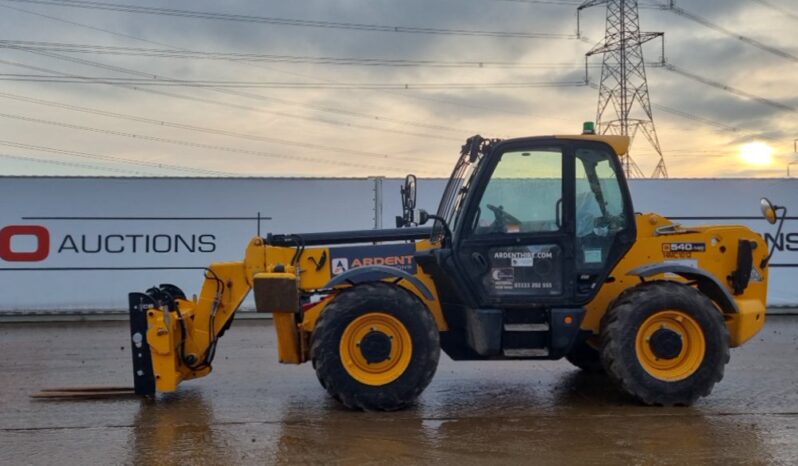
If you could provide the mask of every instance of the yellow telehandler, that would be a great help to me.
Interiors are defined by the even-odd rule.
[[[200,295],[189,299],[178,287],[166,284],[129,296],[135,393],[145,395],[177,390],[179,382],[209,375],[219,341],[248,293],[253,289],[257,311],[273,314],[281,363],[296,364],[311,361],[321,385],[346,407],[369,410],[396,410],[412,404],[433,378],[441,349],[454,360],[558,359],[563,357],[586,371],[604,371],[621,389],[646,404],[687,405],[708,394],[723,375],[730,348],[741,345],[762,329],[765,319],[769,254],[763,237],[743,225],[682,226],[654,213],[635,213],[619,157],[628,152],[628,137],[596,135],[588,123],[582,135],[520,138],[508,140],[470,138],[463,147],[435,215],[415,208],[415,177],[409,174],[401,191],[404,211],[394,229],[256,236],[249,242],[243,261],[210,264]],[[762,212],[772,224],[787,210],[762,199]]]

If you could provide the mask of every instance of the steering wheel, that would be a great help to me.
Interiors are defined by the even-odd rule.
[[[495,217],[491,230],[495,232],[506,232],[506,225],[513,224],[521,225],[522,221],[505,211],[502,206],[497,207],[491,204],[486,204],[486,207],[492,211]]]
[[[621,230],[625,227],[625,218],[621,215],[610,215],[600,217],[595,219],[594,227],[599,228],[605,228],[608,234],[613,234]]]

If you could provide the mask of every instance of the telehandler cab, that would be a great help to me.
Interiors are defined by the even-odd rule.
[[[247,294],[253,289],[257,311],[273,314],[281,363],[296,364],[311,361],[321,385],[346,407],[370,410],[397,410],[413,402],[434,377],[441,349],[454,360],[558,359],[563,357],[586,371],[603,371],[624,391],[646,404],[687,405],[708,394],[723,375],[730,348],[743,344],[764,327],[769,257],[764,238],[743,225],[682,226],[654,213],[635,214],[619,158],[628,150],[628,137],[593,134],[589,127],[583,135],[521,138],[501,141],[474,136],[465,143],[435,215],[415,209],[415,178],[409,175],[402,190],[404,213],[395,229],[299,234],[271,234],[251,239],[242,262],[215,262],[207,268],[200,296],[190,299],[173,284],[129,295],[135,390],[141,396],[176,390],[180,382],[209,374],[218,343]],[[762,199],[763,212],[772,224],[783,210]],[[432,228],[420,227],[432,219]]]

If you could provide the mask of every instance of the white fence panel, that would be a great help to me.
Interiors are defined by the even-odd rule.
[[[0,257],[4,243],[13,251],[37,254],[33,261],[0,260],[1,311],[29,310],[126,309],[127,291],[138,291],[163,282],[174,283],[190,293],[198,292],[203,278],[202,268],[216,260],[242,260],[246,245],[257,232],[257,216],[260,211],[262,232],[310,232],[374,227],[374,179],[163,179],[103,178],[4,178],[0,184],[2,231],[9,232],[17,225],[36,226],[39,234],[50,236],[47,240],[24,234],[14,234],[5,242],[0,231]]]
[[[249,239],[257,233],[258,213],[262,216],[260,232],[293,233],[372,228],[377,225],[390,228],[401,211],[399,192],[402,179],[324,179],[80,178],[26,178],[8,177],[0,179],[0,294],[0,312],[21,311],[125,310],[127,292],[170,281],[191,293],[198,292],[202,281],[202,268],[216,260],[240,260]],[[658,212],[686,224],[713,223],[743,223],[764,234],[777,245],[771,273],[770,304],[798,307],[798,180],[778,179],[682,179],[678,180],[631,180],[636,210]],[[790,215],[780,236],[775,238],[775,227],[761,219],[758,202],[761,195],[789,208]],[[435,211],[446,181],[442,179],[419,180],[418,207]]]

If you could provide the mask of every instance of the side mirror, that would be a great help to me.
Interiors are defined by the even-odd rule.
[[[412,174],[408,174],[405,179],[404,184],[400,189],[403,210],[402,215],[396,217],[396,224],[397,228],[408,226],[412,226],[414,223],[414,213],[416,205],[417,180],[416,176]]]
[[[784,222],[786,218],[787,210],[786,206],[778,206],[774,205],[766,198],[762,198],[760,201],[760,208],[765,219],[771,224],[779,223],[775,237],[777,238],[780,236]],[[775,251],[776,244],[775,240],[771,247],[771,249],[767,257],[761,262],[760,267],[765,268],[768,264]],[[781,212],[781,216],[779,220],[779,212]]]
[[[760,202],[760,206],[762,214],[767,221],[771,224],[775,224],[778,220],[777,211],[776,213],[777,208],[766,198],[761,198]]]
[[[416,176],[412,174],[408,174],[405,179],[404,185],[402,186],[400,190],[402,198],[402,202],[403,210],[408,211],[415,209],[416,205],[417,185],[417,180]]]

